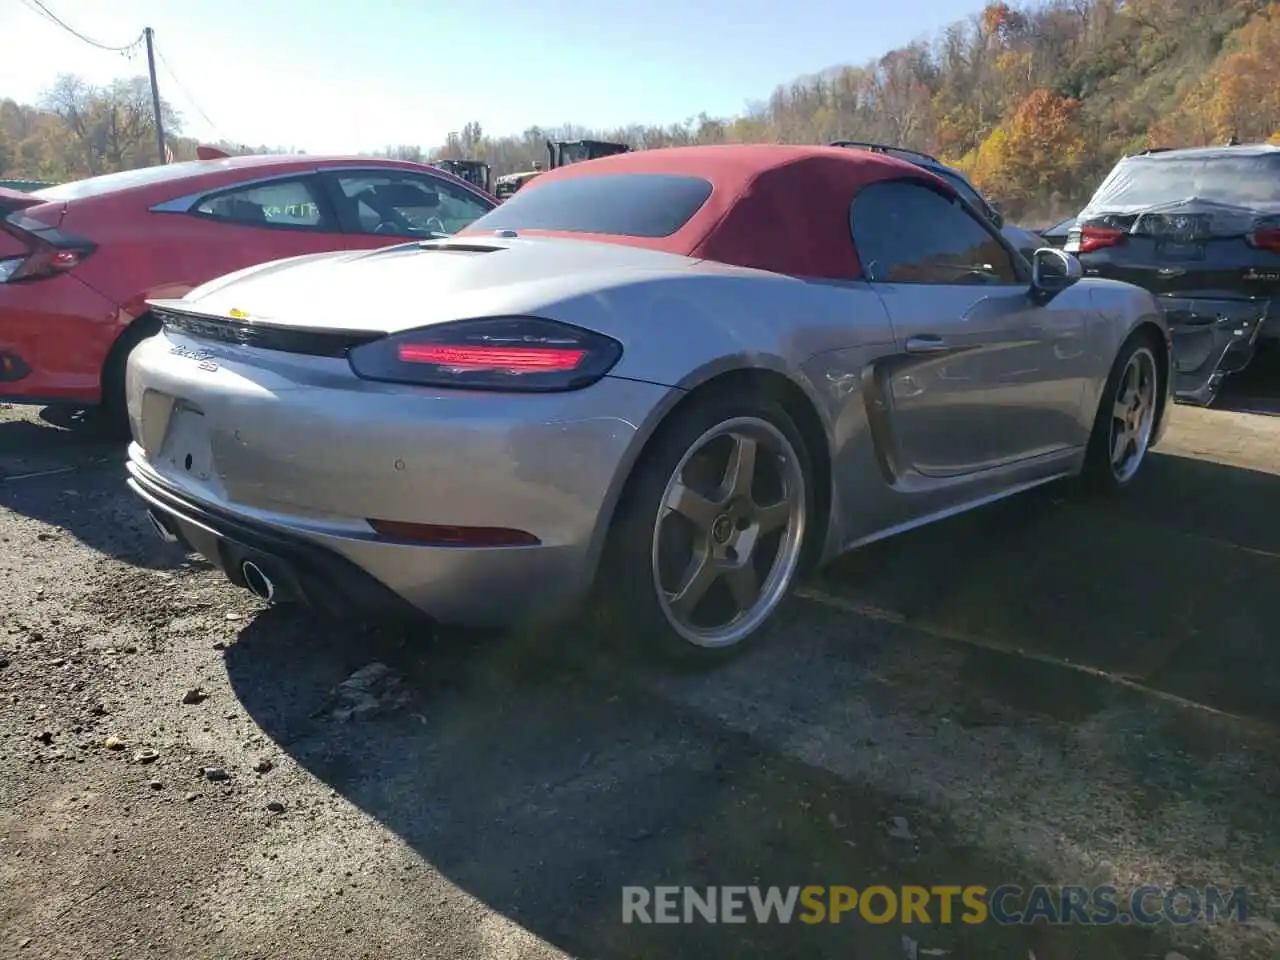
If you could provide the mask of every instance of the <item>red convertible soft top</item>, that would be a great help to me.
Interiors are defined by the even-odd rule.
[[[570,179],[627,174],[660,174],[702,178],[712,184],[711,195],[690,219],[668,237],[643,237],[530,230],[531,234],[565,236],[619,243],[797,276],[850,280],[862,276],[850,230],[850,205],[860,188],[885,179],[916,179],[954,196],[951,185],[914,165],[892,157],[865,151],[831,147],[760,144],[668,148],[620,154],[566,166],[543,174],[526,185],[522,191],[545,189],[548,185]]]

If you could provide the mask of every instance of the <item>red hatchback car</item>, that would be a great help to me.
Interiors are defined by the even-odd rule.
[[[262,262],[325,251],[369,249],[456,232],[497,205],[494,197],[436,168],[407,162],[366,158],[320,158],[304,156],[251,156],[177,163],[100,176],[33,192],[0,191],[0,401],[104,406],[110,414],[123,416],[123,376],[130,349],[159,328],[147,311],[146,299],[179,297],[200,284]]]

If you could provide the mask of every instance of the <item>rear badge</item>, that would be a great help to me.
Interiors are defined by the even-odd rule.
[[[206,371],[212,372],[217,370],[218,366],[213,360],[214,354],[206,351],[191,349],[180,345],[176,345],[170,348],[170,354],[197,362],[200,368]]]

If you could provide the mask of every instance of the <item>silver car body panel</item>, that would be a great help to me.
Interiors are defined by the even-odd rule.
[[[525,395],[430,389],[360,380],[344,359],[307,356],[201,339],[167,329],[135,350],[127,370],[134,476],[315,543],[348,558],[416,606],[441,620],[497,624],[566,611],[589,590],[617,499],[648,439],[687,393],[733,370],[764,370],[787,380],[807,398],[827,444],[832,505],[822,556],[827,559],[848,548],[1079,471],[1103,387],[1120,346],[1138,324],[1154,324],[1168,340],[1163,318],[1150,295],[1124,283],[1084,279],[1041,303],[1025,285],[940,285],[810,281],[610,243],[554,238],[469,237],[355,253],[311,255],[242,270],[157,307],[278,325],[393,332],[477,317],[537,316],[594,329],[623,343],[623,357],[604,380],[575,392]],[[542,542],[536,547],[437,548],[386,542],[372,531],[368,518],[424,523],[498,526],[530,531]]]

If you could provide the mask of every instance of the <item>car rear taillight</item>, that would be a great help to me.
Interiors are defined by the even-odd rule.
[[[1270,251],[1280,252],[1280,227],[1268,227],[1255,230],[1250,237],[1251,244],[1257,248]]]
[[[623,347],[615,340],[582,328],[538,318],[512,317],[465,320],[400,333],[353,348],[347,356],[354,372],[363,379],[448,388],[532,392],[552,392],[579,389],[600,380],[619,361]]]
[[[1083,254],[1105,248],[1119,245],[1124,241],[1125,231],[1115,228],[1089,225],[1078,228],[1079,235],[1074,252]],[[1073,236],[1077,233],[1073,228],[1071,232]]]
[[[17,210],[0,220],[0,230],[9,242],[9,250],[18,249],[22,253],[0,256],[0,284],[35,280],[56,276],[76,267],[92,254],[97,246],[92,242],[65,232],[32,215],[30,210]]]
[[[0,259],[0,283],[10,283],[40,279],[59,275],[79,265],[93,252],[93,246],[79,246],[72,248],[59,248],[41,245],[25,256]]]

